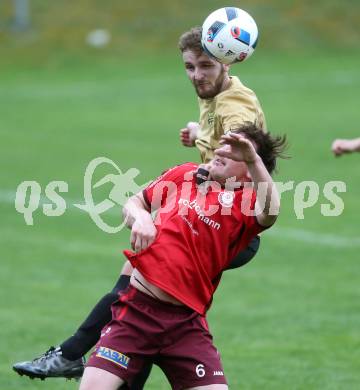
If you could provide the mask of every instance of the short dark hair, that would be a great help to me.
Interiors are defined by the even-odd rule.
[[[202,54],[204,50],[203,49],[201,44],[202,28],[197,26],[192,28],[188,31],[182,34],[180,38],[179,37],[179,41],[178,45],[181,52],[188,51],[186,50],[191,50],[196,52],[200,54]]]
[[[255,143],[256,147],[257,153],[260,157],[269,173],[271,174],[275,171],[277,158],[290,158],[284,154],[285,150],[288,148],[288,144],[286,136],[274,136],[269,132],[267,132],[260,128],[255,124],[250,122],[246,122],[245,124],[236,128],[231,130],[231,132],[244,134],[246,138]]]

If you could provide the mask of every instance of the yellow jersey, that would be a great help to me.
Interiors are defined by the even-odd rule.
[[[238,128],[246,122],[254,123],[260,128],[266,130],[266,124],[263,112],[259,102],[254,92],[250,89],[243,85],[237,77],[231,75],[229,88],[221,92],[213,98],[209,99],[199,99],[200,117],[199,122],[200,126],[195,143],[200,152],[202,162],[209,162],[214,156],[214,150],[220,146],[219,141],[221,136],[230,130]]]

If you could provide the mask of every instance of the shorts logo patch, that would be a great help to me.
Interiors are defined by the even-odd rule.
[[[99,347],[97,350],[96,356],[112,362],[126,369],[128,368],[128,363],[129,365],[130,358],[123,354],[109,348],[103,347]]]

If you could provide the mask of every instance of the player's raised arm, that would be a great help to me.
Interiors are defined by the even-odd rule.
[[[123,215],[127,225],[131,230],[130,240],[132,249],[138,252],[145,249],[154,242],[157,232],[149,208],[145,200],[142,191],[129,199],[123,208]]]
[[[337,139],[333,141],[332,146],[332,151],[336,157],[346,153],[360,152],[360,138],[356,138],[354,139]]]
[[[224,146],[216,150],[215,154],[219,156],[229,158],[236,161],[240,161],[245,163],[256,189],[260,185],[267,190],[261,192],[262,199],[257,199],[257,208],[262,211],[256,215],[258,223],[263,226],[270,226],[276,221],[280,206],[280,200],[278,192],[270,174],[256,150],[256,146],[243,134],[230,132],[221,137],[220,143]]]

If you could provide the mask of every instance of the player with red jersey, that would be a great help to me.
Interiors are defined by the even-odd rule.
[[[179,46],[187,75],[195,89],[198,98],[200,112],[199,123],[190,123],[180,131],[180,140],[184,146],[196,146],[200,154],[202,161],[207,163],[213,156],[214,150],[219,147],[220,136],[229,131],[240,126],[248,121],[265,130],[266,126],[265,119],[260,103],[254,92],[242,84],[238,78],[229,74],[229,66],[219,63],[205,54],[201,45],[201,28],[197,27],[186,32],[180,37]],[[21,375],[43,379],[53,377],[80,378],[84,368],[84,356],[97,343],[102,328],[111,318],[111,305],[117,298],[119,293],[128,286],[130,278],[127,263],[123,268],[120,276],[112,290],[101,298],[78,328],[75,333],[55,347],[51,347],[48,351],[32,360],[15,363],[13,369]],[[260,237],[254,237],[246,249],[236,254],[229,265],[228,269],[240,267],[250,261],[258,251],[260,241]],[[133,383],[131,390],[142,390],[151,368],[150,363],[138,377],[137,381]],[[72,305],[76,305],[75,296]]]
[[[253,216],[247,216],[241,213],[240,205],[248,203],[253,206],[255,200],[253,188],[230,188],[234,182],[230,182],[223,189],[218,182],[212,182],[204,194],[196,183],[196,178],[194,174],[198,168],[198,164],[188,163],[170,169],[143,192],[143,197],[149,209],[158,210],[157,219],[155,223],[158,238],[148,247],[140,253],[128,251],[124,252],[131,263],[145,278],[200,314],[204,315],[216,287],[213,281],[217,279],[222,270],[226,269],[233,257],[248,245],[249,241],[263,229]],[[191,180],[183,181],[188,176]],[[209,183],[203,183],[204,187]]]
[[[247,245],[254,236],[274,223],[279,209],[279,197],[270,174],[275,167],[276,157],[280,155],[284,147],[284,138],[275,138],[252,125],[222,136],[222,147],[216,151],[216,156],[208,165],[210,181],[197,186],[195,175],[198,165],[189,163],[171,169],[150,185],[147,189],[131,198],[124,207],[124,214],[131,232],[131,244],[134,252],[124,251],[134,268],[128,289],[113,306],[113,320],[106,326],[85,370],[80,389],[116,389],[124,383],[131,386],[133,380],[149,359],[159,365],[167,377],[173,389],[228,389],[219,354],[214,346],[204,318],[223,271],[236,253]],[[261,198],[257,198],[254,189],[261,183],[263,189]],[[155,219],[151,216],[153,211],[157,212]]]

